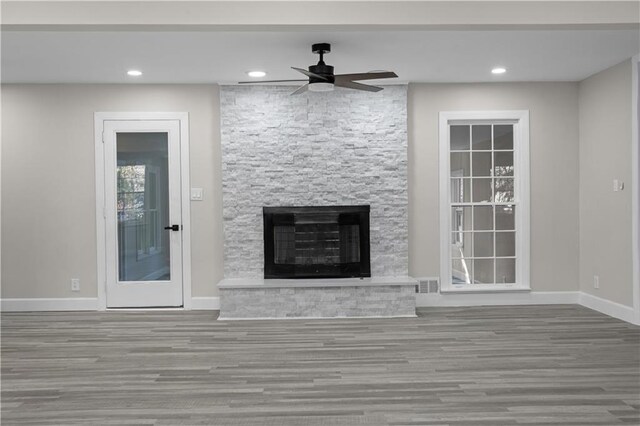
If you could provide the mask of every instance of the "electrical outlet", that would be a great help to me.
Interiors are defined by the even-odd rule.
[[[598,275],[594,275],[593,278],[593,285],[595,289],[599,289],[599,277]]]
[[[71,291],[75,291],[74,292],[80,291],[80,280],[76,278],[72,279],[71,280]]]

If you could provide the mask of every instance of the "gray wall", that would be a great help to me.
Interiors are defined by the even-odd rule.
[[[411,84],[409,90],[409,248],[409,272],[413,277],[439,276],[439,268],[438,137],[438,112],[443,111],[468,110],[530,110],[531,216],[531,286],[534,291],[577,291],[578,284],[578,83],[488,83],[483,84]]]
[[[630,306],[630,260],[624,257],[630,246],[630,208],[624,204],[630,199],[629,142],[627,121],[630,117],[630,66],[628,62],[581,82],[579,103],[577,83],[464,84],[410,84],[408,96],[409,273],[416,277],[438,275],[439,255],[438,208],[438,112],[444,110],[529,109],[531,113],[531,275],[534,291],[584,290]],[[216,296],[215,285],[223,276],[222,193],[218,87],[211,85],[178,86],[92,85],[4,85],[2,91],[2,297],[91,297],[96,295],[95,220],[93,138],[93,111],[189,111],[191,122],[191,162],[192,186],[205,188],[205,201],[192,203],[193,295]],[[624,179],[628,189],[620,193],[610,192],[612,178]],[[80,277],[83,291],[75,294],[69,291],[69,278]],[[592,290],[592,274],[600,274],[601,291]],[[578,127],[582,132],[584,149],[578,149]],[[611,226],[611,232],[599,237],[601,226]],[[578,235],[578,216],[582,221],[583,239]],[[581,183],[582,209],[577,208]],[[589,180],[602,169],[603,177]],[[578,103],[583,125],[578,125]],[[584,172],[579,178],[579,160]],[[584,256],[580,267],[577,254]],[[608,210],[607,201],[616,208]]]
[[[628,306],[632,306],[632,227],[631,202],[633,188],[631,165],[631,134],[632,70],[631,61],[627,60],[579,83],[580,143],[580,289],[584,292]],[[612,186],[613,178],[625,181],[625,190],[613,193]],[[593,275],[599,275],[600,288],[595,290],[593,283]]]
[[[218,87],[214,85],[2,85],[2,298],[91,297],[97,297],[94,143],[93,113],[99,111],[185,111],[190,114],[191,186],[204,188],[205,198],[203,202],[192,202],[192,292],[194,296],[214,296],[214,284],[222,277],[222,212],[220,178],[219,110]],[[81,278],[81,292],[70,292],[70,278]]]
[[[407,211],[407,86],[391,86],[376,94],[347,90],[290,96],[295,87],[223,86],[221,90],[223,186],[225,247],[225,278],[263,277],[264,256],[262,206],[367,205],[371,205],[371,276],[405,276],[408,270]]]

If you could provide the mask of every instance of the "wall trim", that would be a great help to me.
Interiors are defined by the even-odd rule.
[[[632,114],[631,119],[632,127],[631,132],[632,136],[631,159],[632,163],[631,167],[632,173],[631,195],[632,199],[632,242],[633,290],[634,324],[640,324],[640,206],[640,163],[639,118],[640,108],[638,73],[639,71],[640,53],[632,57],[632,103],[631,108]]]
[[[98,298],[10,298],[0,299],[0,310],[3,312],[27,312],[31,311],[35,312],[58,311],[101,311]],[[193,297],[191,300],[191,310],[219,310],[220,305],[220,301],[219,297]],[[154,311],[165,310],[190,310],[186,308],[155,308]],[[136,309],[119,309],[123,311]]]
[[[175,120],[179,122],[180,142],[181,192],[182,236],[182,253],[183,305],[185,309],[191,309],[191,275],[191,228],[190,199],[189,114],[185,112],[94,112],[94,146],[96,205],[97,269],[97,278],[98,310],[107,310],[107,298],[106,287],[107,271],[105,193],[105,158],[103,138],[104,122],[110,120],[132,121],[137,120]]]
[[[220,297],[193,297],[191,300],[191,310],[220,310]]]
[[[507,292],[497,293],[493,292],[484,294],[482,293],[459,293],[437,294],[416,294],[416,307],[452,307],[475,306],[516,305],[568,304],[577,304],[579,300],[579,291],[564,291],[562,292]]]
[[[479,293],[416,294],[416,307],[454,307],[479,306],[526,305],[561,304],[577,304],[607,315],[636,325],[640,324],[635,318],[634,308],[614,302],[579,291],[564,291],[560,292],[535,292],[523,293],[519,292],[489,293],[485,294]]]
[[[607,315],[639,326],[640,323],[634,320],[634,308],[613,302],[580,291],[564,291],[562,292],[499,293],[479,294],[416,294],[416,307],[450,307],[483,306],[577,304]],[[9,299],[0,299],[0,311],[5,312],[35,312],[58,311],[99,311],[98,298],[11,298]],[[192,297],[191,304],[191,310],[220,310],[220,297]]]
[[[578,303],[583,306],[594,310],[609,316],[631,323],[636,325],[640,325],[635,319],[634,307],[627,306],[601,298],[581,291]]]
[[[515,254],[517,261],[515,284],[503,284],[483,285],[484,290],[490,291],[527,290],[531,288],[530,281],[530,149],[529,110],[480,110],[476,111],[439,111],[439,161],[438,165],[439,181],[440,268],[440,287],[442,291],[456,291],[475,290],[475,284],[452,284],[451,247],[451,212],[450,145],[449,124],[456,124],[503,123],[513,124],[514,138],[514,162],[515,198],[512,204],[516,205],[515,224],[516,239]]]
[[[99,309],[98,298],[10,298],[0,299],[0,310],[3,312],[18,312],[41,311],[96,311]]]

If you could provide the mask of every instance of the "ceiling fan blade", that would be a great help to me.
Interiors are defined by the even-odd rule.
[[[393,72],[371,72],[367,73],[345,74],[335,75],[335,81],[354,81],[375,79],[394,78],[399,77]]]
[[[322,79],[326,81],[330,81],[325,77],[321,75],[313,73],[303,69],[294,67],[290,67],[293,69],[306,75],[310,77]]]
[[[336,80],[334,83],[335,86],[353,89],[366,91],[373,92],[377,92],[383,90],[383,88],[375,86],[363,84],[351,81],[340,81]]]
[[[306,79],[297,79],[293,80],[271,80],[251,81],[241,81],[237,83],[239,84],[251,84],[270,83],[291,82],[302,82],[309,81]]]
[[[302,86],[295,91],[291,93],[291,95],[295,95],[300,94],[307,91],[309,86],[310,85],[306,84]]]

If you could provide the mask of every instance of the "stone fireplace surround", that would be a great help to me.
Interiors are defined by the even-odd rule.
[[[222,86],[221,91],[221,112],[224,251],[225,279],[218,284],[221,300],[221,318],[268,318],[346,316],[403,316],[415,314],[414,280],[408,277],[407,113],[407,86],[387,86],[382,92],[370,93],[341,89],[327,93],[310,93],[297,96],[289,95],[296,88],[279,86]],[[264,253],[262,208],[279,206],[363,205],[371,205],[370,224],[371,278],[323,280],[263,280]]]

